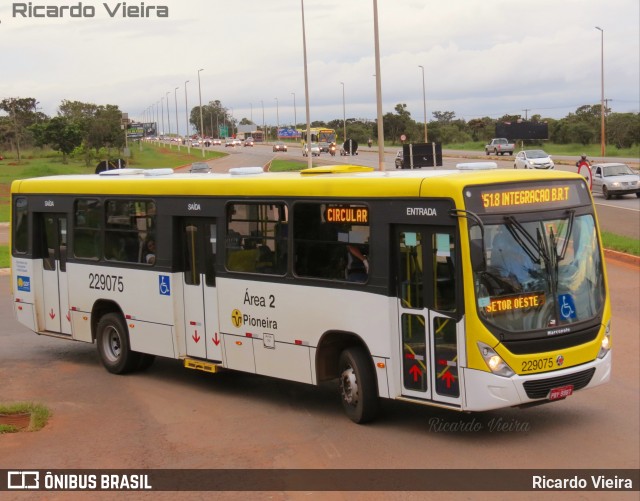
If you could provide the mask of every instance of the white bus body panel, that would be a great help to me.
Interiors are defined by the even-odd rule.
[[[35,307],[37,284],[34,283],[33,276],[33,260],[27,259],[13,258],[12,281],[12,294],[14,301],[14,313],[17,321],[34,331],[38,331],[36,311]]]
[[[172,358],[176,357],[174,342],[174,334],[173,329],[170,325],[166,325],[154,323],[129,320],[127,321],[131,350],[139,352],[166,357]]]
[[[388,309],[389,297],[345,289],[332,289],[262,282],[253,282],[218,277],[216,284],[218,292],[220,330],[223,334],[225,353],[223,360],[225,366],[229,368],[310,383],[316,382],[315,369],[315,350],[323,334],[329,331],[351,332],[362,337],[383,330],[382,335],[372,336],[365,342],[374,359],[385,362],[385,369],[376,369],[381,394],[388,396],[389,381],[387,381],[389,358],[391,351],[392,338],[397,337],[394,332],[385,330],[385,326],[395,325],[395,315]],[[240,314],[239,326],[236,318]],[[319,305],[315,309],[309,305]]]
[[[138,346],[152,347],[157,337],[158,345],[154,351],[139,349],[147,353],[176,357],[173,338],[174,312],[172,295],[160,294],[160,276],[168,277],[168,275],[147,270],[140,270],[109,267],[100,267],[89,264],[67,263],[67,270],[69,294],[69,305],[74,339],[91,342],[91,316],[95,303],[100,300],[109,300],[122,309],[123,314],[128,324],[132,322],[150,324],[138,326],[141,335],[137,339],[145,339]],[[99,275],[106,277],[104,281],[100,280]]]
[[[225,367],[246,372],[255,373],[255,361],[253,349],[253,343],[252,338],[242,335],[223,334],[224,353],[225,351],[224,363]]]
[[[277,341],[276,337],[271,334],[267,333],[263,335],[263,339],[253,339],[253,345],[255,358],[256,372],[260,374],[268,374],[274,377],[305,383],[312,383],[311,375],[313,362],[311,358],[309,346],[299,346]]]

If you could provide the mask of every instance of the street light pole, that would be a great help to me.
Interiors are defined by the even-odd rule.
[[[190,154],[190,144],[191,144],[189,132],[189,117],[188,113],[187,94],[187,84],[191,81],[187,80],[184,84],[185,94],[185,118],[186,124],[185,135],[185,139],[187,146],[188,150],[188,154]]]
[[[200,112],[200,132],[201,136],[200,139],[200,143],[202,154],[203,159],[205,155],[204,152],[204,139],[203,135],[204,131],[203,122],[203,115],[201,95],[201,90],[200,73],[204,69],[199,69],[197,73],[198,77],[199,102]]]
[[[297,116],[296,105],[295,92],[294,92],[292,93],[291,93],[293,97],[294,117],[294,130],[297,129]]]
[[[263,138],[263,142],[268,142],[268,136],[266,132],[265,123],[264,107],[264,103],[262,99],[261,101],[262,113],[262,124]]]
[[[161,97],[160,103],[161,105],[161,110],[160,108],[161,113],[162,133],[163,139],[165,135],[164,122],[164,97]]]
[[[301,0],[302,23],[303,43],[304,65],[305,98],[306,124],[306,144],[308,149],[307,162],[309,170],[312,166],[312,155],[310,151],[311,136],[310,127],[310,114],[309,95],[308,78],[307,61],[306,38],[305,28],[304,7],[304,0]]]
[[[377,0],[373,0],[374,16],[374,34],[375,56],[376,86],[378,133],[378,154],[379,170],[383,171],[385,170],[384,161],[384,132],[382,116],[381,76],[380,61],[379,37],[378,24],[378,19]]]
[[[276,140],[279,139],[279,135],[278,137],[279,131],[279,102],[277,97],[275,98],[276,102],[277,118],[276,136]]]
[[[424,143],[428,143],[427,121],[426,106],[426,98],[425,81],[424,66],[420,65],[417,66],[422,69],[422,78],[423,96],[424,118]]]
[[[175,87],[177,88],[174,88],[174,102],[175,108],[176,130],[176,135],[178,147],[178,151],[180,151],[180,146],[181,140],[180,142],[179,125],[178,118],[177,97],[177,91],[179,87]]]
[[[170,118],[169,101],[169,97],[170,91],[166,92],[167,115],[168,125],[168,135],[170,136],[171,133],[170,128]],[[169,136],[169,147],[171,150],[171,139]]]
[[[605,155],[605,146],[606,142],[605,131],[605,110],[604,87],[604,43],[603,39],[604,35],[604,30],[600,27],[596,26],[595,28],[601,32],[601,156],[604,157]]]
[[[340,82],[342,89],[343,112],[343,144],[346,140],[346,116],[345,95],[345,86],[343,82]]]

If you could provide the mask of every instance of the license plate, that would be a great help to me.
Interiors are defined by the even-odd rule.
[[[563,399],[573,394],[574,385],[568,385],[552,389],[549,394],[548,398],[551,400]]]

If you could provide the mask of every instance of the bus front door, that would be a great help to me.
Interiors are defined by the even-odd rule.
[[[460,377],[458,369],[460,362],[459,357],[463,339],[459,314],[460,294],[456,272],[457,267],[454,228],[413,226],[396,227],[395,248],[401,358],[400,366],[403,396],[455,405],[461,405]]]
[[[218,324],[217,307],[217,293],[215,280],[216,236],[216,220],[208,218],[187,218],[181,220],[180,228],[183,245],[183,289],[186,354],[189,356],[216,361],[222,361],[221,339],[217,328]]]
[[[38,233],[42,259],[43,307],[40,317],[44,319],[44,326],[46,331],[68,334],[72,334],[69,310],[68,291],[68,283],[66,270],[67,250],[67,219],[65,214],[49,213],[41,213],[36,215],[36,220],[40,222]]]

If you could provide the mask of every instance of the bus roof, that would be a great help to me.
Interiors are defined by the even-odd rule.
[[[452,199],[461,196],[463,187],[477,185],[492,185],[511,182],[569,179],[585,179],[577,174],[568,172],[502,169],[482,170],[445,170],[441,169],[363,172],[360,166],[341,166],[335,169],[321,168],[327,173],[308,175],[298,172],[274,173],[258,173],[260,168],[241,168],[232,173],[212,173],[200,174],[160,172],[153,170],[135,169],[120,173],[111,172],[107,175],[65,175],[33,178],[13,181],[11,188],[12,193],[55,194],[133,195],[160,196],[167,195],[184,196],[253,196],[336,197],[351,198],[355,196],[367,198],[408,197],[442,197],[449,192]],[[357,167],[350,173],[348,167]]]

